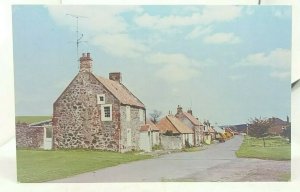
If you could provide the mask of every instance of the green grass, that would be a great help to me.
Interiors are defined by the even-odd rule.
[[[236,153],[237,157],[252,158],[264,159],[273,160],[290,160],[291,158],[291,145],[284,138],[278,137],[266,137],[265,140],[266,145],[264,148],[263,144],[263,140],[251,137],[245,136],[244,140],[240,148]]]
[[[203,147],[192,147],[188,148],[183,148],[182,151],[185,152],[193,152],[200,151],[206,149]]]
[[[90,150],[69,150],[53,151],[31,150],[17,150],[17,168],[18,174],[17,174],[19,182],[42,182],[57,179],[64,178],[70,176],[76,175],[82,173],[92,171],[99,169],[133,161],[151,158],[153,156],[147,155],[143,155],[128,153],[107,152]]]
[[[38,122],[50,119],[53,117],[51,116],[17,116],[15,117],[16,123],[26,123],[30,124],[31,123]]]
[[[280,175],[279,176],[279,180],[277,181],[282,181],[286,182],[287,181],[291,181],[291,173],[290,172],[288,173],[283,173]]]

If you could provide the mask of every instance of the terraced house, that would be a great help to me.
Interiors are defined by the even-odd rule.
[[[80,61],[80,68],[79,72],[55,102],[53,106],[53,148],[86,148],[108,150],[123,152],[135,149],[139,149],[139,145],[140,127],[145,124],[146,113],[144,104],[123,85],[121,81],[122,80],[121,73],[117,72],[109,74],[109,79],[97,76],[92,73],[92,60],[90,53],[82,54]]]

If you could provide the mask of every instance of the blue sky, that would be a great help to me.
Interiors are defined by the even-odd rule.
[[[185,111],[191,107],[193,112],[201,121],[207,119],[220,125],[243,123],[254,117],[269,117],[274,116],[284,119],[290,114],[291,27],[291,8],[286,6],[178,6],[171,6],[13,6],[13,32],[16,108],[16,115],[51,115],[53,103],[78,72],[78,66],[75,43],[76,39],[76,20],[66,14],[82,15],[88,17],[79,21],[79,31],[84,34],[85,42],[80,44],[79,53],[90,52],[93,59],[93,74],[108,77],[108,72],[121,71],[123,82],[146,106],[148,112],[157,109],[166,114],[171,110],[175,114],[177,105],[181,105]]]

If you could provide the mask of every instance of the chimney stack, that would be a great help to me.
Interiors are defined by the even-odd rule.
[[[192,115],[192,110],[190,109],[186,112]]]
[[[122,79],[121,74],[120,72],[111,72],[113,73],[109,73],[109,79],[114,81],[118,81],[116,82],[121,83]]]
[[[90,53],[84,54],[86,53],[82,53],[82,57],[80,57],[80,72],[91,72],[92,66],[92,61],[93,61],[91,57],[90,58]]]
[[[182,112],[182,108],[179,104],[177,108],[177,114],[181,114]]]

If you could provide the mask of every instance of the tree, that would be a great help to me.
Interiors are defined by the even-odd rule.
[[[289,143],[291,143],[291,125],[287,125],[287,126],[283,131],[283,136],[288,138],[289,139]]]
[[[249,127],[248,131],[249,135],[250,136],[258,138],[262,138],[263,140],[263,144],[265,148],[265,142],[264,137],[268,135],[268,131],[271,126],[271,122],[267,119],[257,118],[255,118],[250,120]]]
[[[155,110],[151,113],[150,114],[151,118],[149,119],[155,124],[158,122],[159,118],[162,114],[162,112],[157,110]]]

